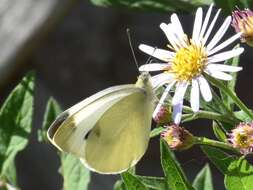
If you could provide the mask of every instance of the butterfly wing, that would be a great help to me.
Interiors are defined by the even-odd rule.
[[[60,114],[50,127],[47,132],[48,138],[56,147],[62,151],[69,152],[78,156],[82,156],[79,151],[80,145],[87,134],[94,126],[98,120],[104,113],[111,106],[124,97],[134,92],[139,91],[134,85],[121,85],[108,88],[93,95],[89,97]]]
[[[153,106],[147,95],[146,91],[142,88],[135,87],[134,85],[122,85],[120,86],[112,87],[98,93],[88,98],[62,113],[52,125],[48,131],[48,136],[52,143],[61,150],[72,153],[79,157],[88,168],[97,172],[104,173],[118,173],[123,171],[134,165],[143,155],[147,148],[149,136]]]
[[[88,137],[86,141],[84,156],[81,158],[87,167],[97,172],[110,174],[123,172],[137,163],[146,151],[148,144],[151,125],[153,106],[150,100],[144,92],[140,91],[131,94],[122,99],[116,104],[113,105],[109,110],[105,112],[95,125]]]

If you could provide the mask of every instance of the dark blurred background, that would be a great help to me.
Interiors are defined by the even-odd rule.
[[[149,57],[138,51],[138,44],[143,42],[152,45],[163,48],[168,42],[159,27],[160,22],[169,22],[169,14],[155,13],[96,7],[87,1],[47,0],[41,1],[23,0],[19,6],[26,6],[27,12],[24,18],[9,11],[21,1],[15,0],[0,0],[0,47],[1,65],[0,70],[1,83],[1,101],[5,98],[10,91],[29,70],[36,70],[35,117],[31,139],[26,149],[18,155],[17,161],[18,179],[21,188],[25,190],[54,190],[61,189],[62,179],[58,173],[59,161],[55,148],[50,145],[37,142],[37,130],[41,127],[46,104],[49,97],[53,96],[59,103],[65,109],[94,93],[110,86],[119,84],[134,83],[137,77],[138,73],[131,54],[126,34],[126,28],[130,28],[134,47],[139,63],[143,64]],[[252,107],[253,102],[251,98],[253,94],[250,83],[253,79],[253,66],[251,62],[253,56],[251,48],[246,47],[245,52],[241,57],[241,64],[245,69],[240,73],[237,88],[238,95],[242,98],[245,103]],[[163,176],[160,164],[159,141],[156,137],[151,142],[148,151],[137,166],[137,174]],[[201,152],[197,146],[188,151],[177,153],[178,158],[190,180],[194,178],[196,174],[208,160]],[[112,185],[118,176],[107,176],[92,174],[90,190],[112,189]],[[184,125],[194,134],[212,137],[211,122],[199,121]],[[211,164],[215,189],[224,190],[222,176]],[[193,15],[184,13],[180,17],[187,32],[191,34],[193,19]],[[227,36],[234,34],[231,29]],[[2,17],[5,14],[9,16]]]

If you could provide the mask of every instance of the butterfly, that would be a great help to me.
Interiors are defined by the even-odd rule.
[[[152,119],[152,114],[154,110],[155,103],[154,102],[155,96],[153,92],[149,73],[144,72],[139,75],[136,84],[121,85],[110,87],[95,94],[87,98],[66,110],[59,115],[49,128],[47,134],[51,143],[61,151],[70,153],[78,157],[85,166],[92,171],[103,174],[114,174],[121,173],[133,166],[142,158],[148,146]]]

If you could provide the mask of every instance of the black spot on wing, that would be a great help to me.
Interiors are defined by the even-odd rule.
[[[87,140],[89,136],[91,133],[92,132],[93,137],[94,135],[98,138],[99,138],[101,134],[101,130],[97,125],[99,124],[96,124],[96,126],[88,132],[85,134],[84,139],[85,140]]]
[[[84,137],[84,140],[87,140],[91,132],[91,130],[87,132]]]

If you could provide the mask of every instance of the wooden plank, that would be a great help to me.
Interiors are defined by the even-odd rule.
[[[17,69],[20,64],[24,62],[28,55],[31,54],[34,49],[39,42],[40,37],[51,27],[55,25],[59,19],[68,11],[77,0],[0,0],[0,85]]]

